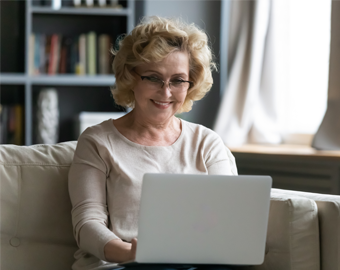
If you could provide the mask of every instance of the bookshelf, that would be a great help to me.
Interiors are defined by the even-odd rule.
[[[31,38],[32,34],[49,37],[56,33],[62,37],[73,37],[77,40],[80,35],[95,32],[97,41],[100,35],[104,34],[110,37],[110,43],[113,45],[118,35],[130,32],[133,28],[135,17],[135,0],[118,1],[119,7],[111,7],[108,0],[106,7],[88,6],[74,7],[71,0],[63,1],[61,8],[56,10],[52,9],[51,1],[37,0],[29,0],[25,1],[15,0],[13,1],[0,1],[1,21],[0,41],[1,55],[0,80],[0,104],[4,107],[19,106],[22,111],[16,119],[20,132],[20,139],[6,141],[2,134],[1,143],[9,143],[30,145],[36,143],[36,105],[39,92],[46,88],[55,88],[58,94],[59,112],[59,142],[78,139],[72,134],[74,117],[82,111],[105,112],[121,111],[122,109],[115,105],[110,93],[110,88],[115,82],[114,74],[99,74],[99,60],[96,60],[96,74],[89,75],[87,67],[80,75],[78,71],[65,71],[61,74],[57,72],[50,75],[48,70],[37,73],[32,72],[32,45]]]

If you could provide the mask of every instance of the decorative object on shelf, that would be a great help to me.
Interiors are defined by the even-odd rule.
[[[74,133],[75,138],[78,138],[83,131],[87,128],[91,126],[99,124],[106,120],[111,119],[117,119],[125,115],[128,112],[81,112],[75,116],[74,120],[75,124],[75,128]]]
[[[75,7],[79,7],[81,4],[81,0],[73,0],[73,3]]]
[[[37,142],[47,144],[53,144],[57,143],[58,139],[59,114],[58,103],[58,97],[57,90],[53,88],[48,88],[40,91],[38,98],[38,102],[37,105],[38,109],[37,114]]]
[[[106,5],[106,0],[98,0],[98,3],[100,7],[105,7]]]
[[[59,10],[61,7],[61,0],[52,0],[52,9],[55,10]]]
[[[88,7],[92,7],[94,5],[94,1],[92,0],[86,0],[86,4]]]

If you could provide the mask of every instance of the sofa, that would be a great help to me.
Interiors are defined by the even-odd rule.
[[[0,270],[51,270],[70,269],[74,260],[73,255],[77,248],[73,233],[71,217],[71,204],[68,192],[68,172],[77,142],[73,141],[51,145],[16,146],[12,145],[0,145],[1,213],[1,259]],[[264,263],[258,266],[246,267],[250,269],[263,270],[340,270],[340,196],[308,193],[276,189],[272,189],[269,219]]]

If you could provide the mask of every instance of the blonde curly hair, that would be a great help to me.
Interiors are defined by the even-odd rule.
[[[115,56],[113,62],[112,66],[116,79],[116,83],[111,89],[112,94],[116,104],[126,107],[133,108],[135,103],[134,94],[132,90],[136,83],[134,75],[132,73],[133,69],[139,65],[145,63],[162,61],[166,57],[173,52],[178,51],[188,52],[189,58],[189,80],[194,82],[193,86],[189,90],[182,106],[177,113],[187,112],[192,109],[193,102],[202,99],[211,88],[213,83],[212,74],[213,69],[217,70],[216,65],[213,61],[213,55],[208,43],[208,38],[205,32],[193,24],[188,24],[179,19],[172,19],[153,16],[142,19],[141,23],[134,28],[131,33],[122,38],[119,42],[118,49],[111,49],[111,53]]]

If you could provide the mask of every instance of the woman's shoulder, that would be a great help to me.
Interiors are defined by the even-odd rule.
[[[80,145],[83,147],[88,146],[104,148],[108,148],[109,146],[108,134],[112,133],[113,131],[113,125],[112,118],[108,120],[104,121],[101,123],[86,128],[79,137],[78,140],[78,145]]]
[[[211,129],[200,124],[194,123],[181,119],[182,122],[185,127],[185,132],[186,130],[187,135],[191,136],[204,138],[207,139],[211,139],[215,140],[217,139],[221,139],[219,135],[214,131]]]
[[[113,124],[112,119],[108,119],[98,124],[91,126],[87,127],[82,133],[79,138],[85,137],[89,137],[96,138],[105,137],[107,134],[112,132]]]

